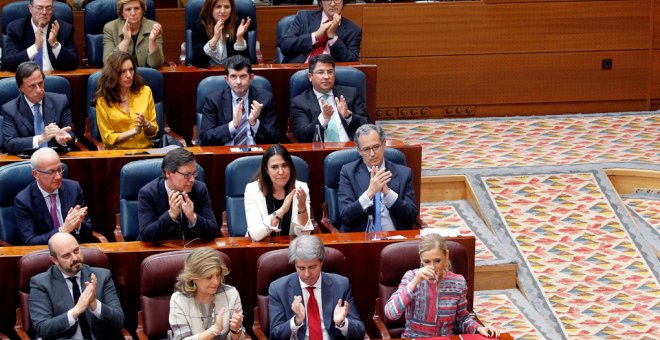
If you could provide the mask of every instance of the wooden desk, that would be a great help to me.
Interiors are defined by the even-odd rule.
[[[115,222],[115,216],[119,211],[119,174],[122,167],[128,162],[153,157],[163,157],[148,155],[125,155],[139,150],[109,150],[105,151],[74,151],[61,156],[63,161],[69,168],[69,178],[77,181],[81,184],[95,230],[103,234],[111,240]],[[247,155],[260,155],[262,152],[231,152],[227,146],[217,146],[213,147],[190,147],[189,150],[195,153],[197,162],[204,168],[206,175],[205,181],[208,187],[215,215],[220,224],[225,205],[225,192],[224,169],[234,159]],[[305,144],[289,144],[285,146],[291,154],[299,156],[308,163],[313,179],[309,182],[311,205],[316,219],[321,220],[321,204],[324,200],[323,185],[323,161],[328,153],[345,148],[353,147],[353,143],[326,143],[326,148],[319,150],[313,150],[311,143]],[[401,141],[388,141],[389,146],[401,150],[405,155],[409,166],[413,172],[413,177],[418,207],[420,202],[421,174],[421,145],[406,145]],[[0,153],[0,165],[21,160],[17,157]],[[263,145],[264,151],[268,145]]]
[[[364,241],[364,233],[345,233],[341,234],[319,234],[325,245],[338,249],[345,255],[348,265],[348,276],[351,282],[356,305],[372,339],[377,333],[372,320],[375,300],[378,292],[379,254],[386,245],[400,241],[393,240],[371,241]],[[111,270],[124,311],[127,329],[135,329],[136,325],[137,312],[140,308],[139,300],[140,266],[143,259],[153,254],[182,249],[184,241],[173,241],[158,244],[135,242],[92,244],[85,245],[99,248],[109,256]],[[231,258],[232,264],[231,274],[227,276],[227,283],[236,287],[240,293],[245,315],[245,328],[250,329],[252,322],[252,312],[256,304],[256,261],[260,255],[270,250],[286,248],[290,240],[289,236],[280,236],[261,242],[252,242],[247,238],[221,238],[211,242],[194,244],[194,247],[207,246],[221,250]],[[46,249],[46,246],[25,246],[21,247],[0,247],[0,269],[4,274],[5,279],[0,280],[0,300],[5,302],[0,311],[0,331],[10,335],[14,319],[14,312],[18,304],[18,275],[8,273],[18,273],[18,262],[21,256],[35,250]],[[472,309],[472,301],[474,282],[474,255],[475,237],[467,237],[447,238],[462,244],[466,250],[469,265],[468,286],[469,308]],[[409,239],[413,239],[419,234],[417,230],[385,233],[389,235],[402,235]]]
[[[209,76],[224,75],[224,68],[218,67],[203,69],[192,66],[163,66],[160,70],[163,75],[164,108],[166,115],[167,121],[172,130],[183,136],[188,144],[191,140],[193,127],[196,123],[196,109],[197,87],[200,81]],[[253,66],[253,72],[268,79],[272,85],[276,111],[278,115],[278,126],[283,137],[287,131],[287,122],[289,115],[289,79],[296,71],[308,68],[306,64],[265,64]],[[73,71],[58,71],[51,74],[67,78],[71,84],[72,92],[72,115],[75,132],[80,140],[84,140],[85,119],[87,115],[87,81],[90,75],[98,70],[81,68]],[[339,66],[352,66],[364,72],[367,77],[367,98],[365,98],[368,112],[372,121],[375,121],[376,101],[376,84],[377,78],[375,66],[356,63],[338,63]],[[0,78],[15,77],[13,72],[0,72]]]

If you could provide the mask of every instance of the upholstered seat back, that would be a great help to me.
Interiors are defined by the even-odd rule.
[[[196,114],[198,137],[198,145],[203,145],[200,137],[202,129],[202,111],[207,97],[214,92],[223,90],[229,87],[225,79],[225,76],[210,76],[203,79],[198,85],[196,101]],[[255,87],[261,90],[266,90],[272,94],[272,86],[268,80],[261,76],[255,75],[251,83]]]
[[[357,89],[361,95],[362,99],[366,101],[366,75],[360,70],[359,70],[352,67],[338,66],[335,69],[335,85],[349,86]],[[290,83],[290,97],[291,99],[313,87],[308,78],[308,69],[304,69],[298,71],[291,76]]]
[[[412,269],[419,268],[420,264],[420,260],[418,248],[419,241],[410,241],[387,245],[381,252],[380,259],[379,292],[380,306],[377,306],[384,322],[390,333],[390,338],[400,338],[405,326],[405,314],[397,320],[390,320],[386,318],[383,309],[392,294],[397,290],[402,278],[407,271]],[[459,243],[451,241],[447,241],[447,245],[449,252],[449,257],[453,267],[452,271],[463,276],[464,278],[468,278],[468,257],[463,246]],[[468,296],[471,302],[472,297]]]
[[[283,37],[295,18],[295,13],[284,17],[279,20],[276,29],[276,42],[278,45],[276,48],[276,60],[279,65],[283,63],[284,56],[279,46],[279,40]]]
[[[12,163],[0,167],[0,239],[8,243],[16,245],[20,245],[20,238],[18,232],[18,225],[15,216],[14,197],[21,191],[34,181],[31,166],[29,161]],[[68,178],[68,167],[63,163],[64,171],[62,177]]]
[[[248,29],[247,35],[245,38],[248,45],[248,50],[250,59],[253,65],[257,63],[257,55],[256,51],[257,31],[256,6],[251,0],[235,0],[237,21],[238,23],[242,19],[251,18],[251,23]],[[186,5],[185,18],[185,29],[186,64],[190,64],[193,58],[192,35],[192,31],[196,23],[199,19],[199,15],[204,4],[205,0],[189,0]]]
[[[28,301],[30,292],[30,281],[32,277],[49,269],[53,263],[49,260],[49,250],[39,250],[24,255],[19,261],[19,293],[20,313],[22,320],[22,326],[24,331],[34,338],[34,329],[31,320],[29,310],[29,305]],[[100,250],[96,248],[88,248],[80,247],[84,259],[84,263],[92,267],[109,268],[109,261],[106,255]]]
[[[260,167],[262,156],[245,156],[232,161],[225,169],[225,181],[227,222],[230,236],[245,236],[247,231],[247,226],[244,203],[244,194],[246,185],[251,182]],[[292,156],[293,161],[297,174],[297,180],[304,182],[308,182],[309,178],[309,166],[304,160],[296,156]]]
[[[262,254],[257,261],[257,306],[259,309],[259,321],[263,331],[268,337],[269,325],[269,320],[268,307],[269,297],[268,290],[271,283],[279,278],[296,271],[294,264],[288,262],[288,249],[278,249]],[[322,268],[323,272],[333,273],[345,276],[347,275],[347,265],[345,256],[339,250],[325,246],[325,253]]]
[[[89,64],[94,67],[98,68],[102,68],[103,64],[103,29],[106,23],[118,18],[117,13],[117,0],[96,0],[88,3],[85,7],[83,13],[85,42],[87,47],[87,55]],[[156,15],[155,6],[153,0],[146,0],[147,9],[144,16],[149,19],[156,21]]]
[[[144,259],[141,265],[140,296],[142,311],[142,324],[144,333],[150,338],[155,338],[162,339],[167,337],[167,332],[170,328],[169,323],[169,306],[170,298],[174,291],[174,286],[179,272],[183,269],[185,260],[191,251],[189,250],[181,250],[152,255]],[[231,262],[229,257],[224,253],[218,251],[227,267],[231,270]]]
[[[162,158],[153,158],[149,159],[135,161],[125,164],[120,171],[120,225],[125,241],[132,241],[136,240],[139,234],[138,213],[138,195],[141,188],[148,183],[162,175]],[[204,182],[205,176],[203,168],[197,163],[196,168],[198,175],[197,180]]]
[[[324,189],[325,201],[328,207],[328,211],[330,222],[338,229],[341,225],[341,220],[338,205],[338,190],[341,168],[346,164],[352,162],[361,158],[360,153],[354,148],[336,151],[331,153],[326,156],[323,167],[324,175]],[[405,155],[397,149],[391,148],[385,149],[385,159],[394,163],[402,165],[406,165]]]
[[[1,8],[2,16],[1,20],[2,26],[2,50],[6,52],[7,27],[11,22],[18,19],[27,17],[30,13],[28,7],[29,1],[14,1],[8,3]],[[70,7],[66,3],[54,2],[53,16],[57,19],[73,25],[73,13]],[[2,65],[6,65],[4,61],[6,55],[3,53]]]

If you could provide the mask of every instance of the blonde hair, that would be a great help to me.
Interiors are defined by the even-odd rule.
[[[192,251],[185,260],[184,267],[177,277],[175,285],[175,290],[189,296],[195,295],[197,290],[194,280],[207,277],[216,273],[220,273],[220,284],[224,284],[224,277],[229,274],[229,270],[218,252],[208,247],[198,248]]]
[[[422,254],[428,251],[435,250],[439,250],[443,252],[447,259],[446,270],[452,270],[452,266],[451,261],[449,258],[449,253],[446,241],[443,237],[435,233],[431,233],[421,238],[418,245],[419,249],[418,253],[421,259]]]
[[[122,14],[123,12],[123,6],[128,3],[134,1],[139,1],[141,8],[143,12],[143,17],[146,13],[146,0],[117,0],[117,13],[119,18],[123,18]]]

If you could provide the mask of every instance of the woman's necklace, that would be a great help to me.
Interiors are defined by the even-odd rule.
[[[202,320],[203,329],[208,329],[214,321],[215,311],[215,302],[211,300],[211,303],[207,304],[201,304],[196,298],[195,301]]]

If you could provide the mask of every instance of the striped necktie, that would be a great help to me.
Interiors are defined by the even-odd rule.
[[[238,146],[239,145],[248,145],[248,121],[245,114],[245,106],[246,104],[244,100],[243,105],[243,111],[242,118],[237,129],[236,134],[234,138],[234,145]],[[240,98],[235,99],[238,106],[242,98],[238,97]]]

